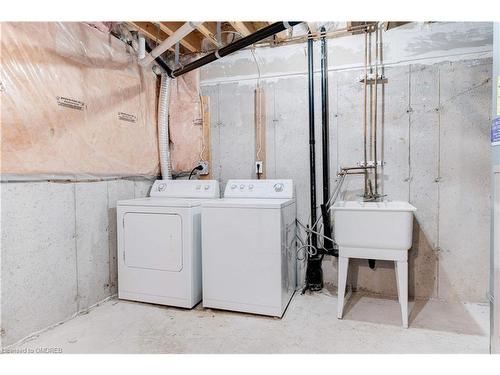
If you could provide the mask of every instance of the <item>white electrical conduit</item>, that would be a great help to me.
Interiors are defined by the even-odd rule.
[[[149,54],[143,59],[139,61],[139,65],[146,66],[150,64],[159,56],[169,49],[199,26],[203,22],[186,22],[178,29],[171,35],[161,43]]]
[[[171,164],[169,146],[169,132],[168,125],[169,111],[168,109],[169,105],[170,79],[166,73],[161,74],[161,83],[159,96],[158,113],[158,139],[159,145],[160,167],[162,179],[172,179],[171,170]]]

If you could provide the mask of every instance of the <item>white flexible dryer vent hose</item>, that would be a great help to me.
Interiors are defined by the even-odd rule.
[[[158,137],[159,145],[160,167],[162,179],[172,179],[171,169],[171,165],[169,145],[169,126],[168,122],[169,116],[169,112],[168,107],[169,107],[170,79],[167,74],[161,74],[161,82],[159,98],[158,119]]]

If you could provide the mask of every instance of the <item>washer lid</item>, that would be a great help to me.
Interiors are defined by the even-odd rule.
[[[262,199],[250,198],[221,198],[223,199],[211,200],[207,200],[202,202],[202,207],[205,208],[268,208],[282,208],[291,204],[296,200],[292,199],[272,199],[266,198]]]
[[[141,206],[164,207],[182,207],[189,208],[193,207],[200,206],[203,201],[208,201],[212,199],[201,199],[179,198],[169,198],[151,197],[146,198],[141,198],[125,200],[121,200],[117,202],[117,206]]]

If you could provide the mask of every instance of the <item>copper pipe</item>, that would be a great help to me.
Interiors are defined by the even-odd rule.
[[[368,60],[368,34],[365,29],[365,49],[364,72],[365,70],[364,79],[364,165],[367,166],[367,84],[368,74],[367,70]],[[368,171],[369,170],[365,169],[364,174],[364,197],[366,198],[368,195]]]
[[[354,167],[341,167],[341,171],[340,174],[345,171],[356,170],[363,170],[372,169],[375,167],[373,166],[358,166]]]
[[[377,120],[378,98],[378,74],[379,52],[379,34],[380,30],[379,25],[377,22],[375,33],[375,49],[376,53],[375,64],[374,92],[374,112],[373,121],[374,119],[373,134],[374,143],[373,148],[373,157],[375,169],[374,170],[374,185],[375,189],[374,193],[376,198],[378,197],[378,173],[377,150]]]
[[[271,42],[263,41],[255,43],[253,47],[269,46],[270,45],[276,46],[299,43],[305,42],[310,39],[318,39],[322,36],[325,36],[327,38],[335,38],[339,37],[352,36],[352,33],[356,31],[367,31],[370,25],[360,25],[355,27],[347,28],[341,28],[336,30],[324,32],[325,33],[318,32],[311,34],[302,35],[294,37],[289,38],[278,42]],[[185,53],[184,56],[198,56],[200,52]],[[217,50],[217,48],[211,48],[203,51],[203,52],[208,53],[213,52]],[[251,47],[247,47],[243,49],[253,48]]]
[[[373,142],[372,136],[373,130],[372,131],[373,117],[373,86],[374,85],[370,84],[369,89],[369,95],[370,99],[369,112],[370,136],[369,153],[371,158],[373,154],[373,149],[372,151],[373,146],[372,142]],[[370,75],[373,73],[372,60],[372,32],[370,29],[369,36],[368,61],[369,65],[369,69]]]

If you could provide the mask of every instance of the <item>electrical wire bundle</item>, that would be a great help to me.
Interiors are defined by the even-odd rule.
[[[313,233],[317,235],[321,238],[331,241],[332,243],[336,243],[333,239],[324,235],[321,231],[321,221],[323,216],[321,214],[316,221],[309,227],[300,222],[298,219],[296,220],[299,227],[304,230],[307,234],[305,240],[301,237],[297,230],[296,239],[300,242],[301,246],[297,250],[297,260],[303,261],[309,257],[315,256],[319,253],[318,248],[313,246],[309,244],[310,238]],[[326,204],[327,208],[327,214],[330,211],[337,199],[346,176],[348,174],[346,171],[342,171],[339,175],[340,177],[336,185],[332,194]],[[300,257],[299,253],[304,250],[305,248],[305,253],[304,257]],[[317,247],[321,248],[322,244]]]

